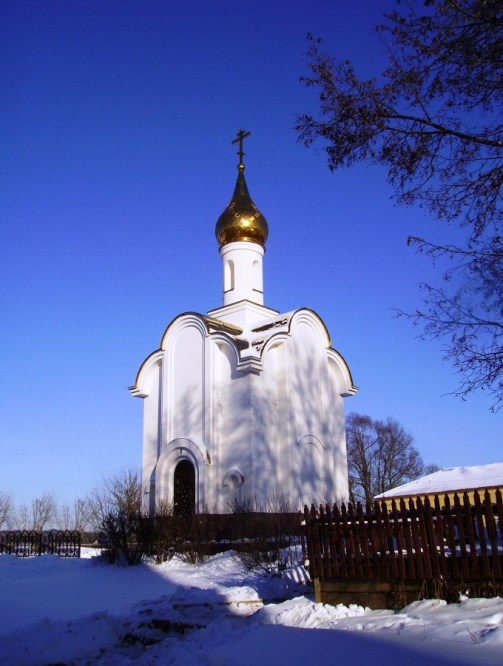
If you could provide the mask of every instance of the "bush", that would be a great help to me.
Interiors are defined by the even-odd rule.
[[[108,512],[102,522],[98,538],[99,544],[105,549],[103,555],[109,562],[131,565],[139,564],[145,557],[151,557],[159,564],[177,555],[182,561],[193,564],[204,562],[211,554],[234,547],[246,571],[260,570],[267,573],[283,571],[292,564],[296,547],[300,540],[300,525],[299,514],[286,505],[269,506],[269,511],[256,511],[251,503],[233,505],[233,513],[222,515],[207,513],[179,516],[174,515],[171,507],[163,506],[154,518],[143,516],[140,512],[123,509]]]
[[[281,497],[267,503],[267,511],[256,511],[252,502],[241,504],[237,503],[232,506],[233,514],[239,516],[240,543],[237,549],[237,554],[242,564],[247,571],[259,570],[269,574],[283,571],[293,564],[296,547],[300,540],[300,523],[299,514],[286,499]]]
[[[209,513],[181,516],[167,515],[157,515],[151,521],[152,527],[149,554],[154,557],[157,563],[165,561],[176,555],[184,562],[193,563],[199,563],[205,561],[214,551],[214,546],[216,538],[215,523],[215,516]]]
[[[98,542],[104,548],[103,557],[111,563],[138,565],[149,551],[149,545],[152,539],[151,528],[151,522],[138,512],[129,512],[122,510],[108,513],[103,520],[98,536]]]

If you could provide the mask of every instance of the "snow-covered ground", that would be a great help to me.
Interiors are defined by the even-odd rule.
[[[503,665],[503,599],[465,599],[451,606],[437,600],[412,603],[400,612],[366,610],[360,606],[336,607],[314,603],[301,566],[282,577],[268,577],[245,573],[232,552],[215,556],[202,565],[190,565],[174,560],[159,566],[148,564],[127,568],[102,564],[96,557],[66,561],[50,555],[23,560],[10,556],[0,555],[0,662],[1,666],[82,665],[162,664],[224,666],[308,665],[352,664],[434,666],[454,664]]]

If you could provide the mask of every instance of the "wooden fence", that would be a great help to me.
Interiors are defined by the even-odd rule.
[[[472,505],[467,495],[455,495],[452,502],[447,495],[442,499],[436,495],[432,501],[428,498],[395,502],[388,508],[385,502],[377,502],[364,510],[361,505],[305,507],[302,528],[303,543],[311,577],[320,581],[360,580],[473,581],[503,581],[503,505],[501,492],[497,490],[495,503],[486,491],[482,498],[476,491]]]

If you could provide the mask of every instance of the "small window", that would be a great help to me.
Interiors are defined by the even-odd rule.
[[[234,261],[230,260],[225,263],[224,274],[224,292],[231,291],[235,288],[235,272]]]

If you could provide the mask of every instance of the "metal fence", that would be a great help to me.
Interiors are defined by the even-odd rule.
[[[66,558],[80,558],[81,538],[79,531],[57,530],[51,530],[42,532],[30,530],[12,530],[10,531],[0,531],[0,554],[10,554],[19,557],[26,557],[39,556],[43,554],[51,554]]]

